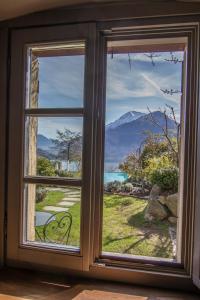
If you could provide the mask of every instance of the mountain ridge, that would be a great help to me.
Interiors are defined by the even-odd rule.
[[[145,113],[134,111],[131,111],[127,112],[119,117],[119,118],[112,122],[106,125],[107,130],[108,128],[110,129],[114,129],[119,126],[123,124],[129,123],[135,120],[144,115],[145,115]]]
[[[105,126],[105,170],[107,170],[107,165],[111,165],[117,168],[118,166],[130,152],[137,151],[137,150],[148,135],[148,131],[154,134],[162,134],[162,129],[166,124],[165,114],[160,111],[155,111],[146,114],[138,112],[132,111],[124,114],[113,122]],[[38,134],[37,149],[38,155],[41,155],[51,159],[56,155],[55,146],[54,140],[48,138],[42,134]],[[174,120],[167,118],[169,133],[175,137],[177,128]],[[151,119],[153,117],[159,125],[154,124]]]
[[[162,129],[166,124],[165,114],[160,111],[155,111],[148,114],[142,116],[131,122],[123,124],[113,129],[108,127],[105,132],[105,164],[113,164],[117,167],[130,152],[136,152],[142,143],[148,135],[148,131],[154,134],[162,134]],[[169,131],[172,136],[176,134],[176,130],[177,128],[175,122],[167,116],[168,127]],[[159,125],[154,124],[152,121],[152,116],[154,119]]]

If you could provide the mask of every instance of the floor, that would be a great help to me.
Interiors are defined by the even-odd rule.
[[[56,281],[51,279],[53,277],[42,274],[35,273],[30,271],[6,270],[2,270],[0,273],[0,300],[18,300],[22,299],[53,300],[67,300],[71,299],[78,300],[186,300],[184,299],[193,300],[200,300],[200,295],[196,295],[192,294],[151,288],[146,288],[121,284],[110,283],[99,281],[79,280],[79,281],[65,278],[65,280],[57,278]]]

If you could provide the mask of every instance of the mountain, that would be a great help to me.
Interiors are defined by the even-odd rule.
[[[117,128],[117,127],[127,123],[129,123],[139,118],[140,117],[145,115],[145,113],[143,113],[135,111],[131,111],[129,112],[128,112],[124,114],[118,119],[111,123],[107,125],[106,124],[106,129],[113,129]]]
[[[164,113],[159,111],[155,111],[149,114],[144,115],[130,122],[122,124],[116,127],[106,127],[105,138],[105,164],[106,164],[105,168],[107,169],[107,166],[113,164],[117,167],[129,153],[138,149],[147,136],[148,132],[151,132],[155,134],[162,134],[162,127],[164,127],[166,122]],[[174,121],[167,117],[168,127],[169,131],[172,136],[176,134],[176,125]],[[151,119],[151,114],[153,118],[159,125],[154,124]]]
[[[50,149],[56,146],[55,145],[51,139],[49,139],[43,135],[39,134],[38,133],[37,140],[37,148],[48,151],[48,150],[52,150]]]
[[[44,150],[40,148],[37,148],[37,155],[43,157],[44,157],[50,160],[54,160],[58,157],[53,153],[51,152],[53,151]]]
[[[57,149],[56,151],[54,140],[46,137],[44,135],[38,134],[37,137],[37,154],[38,156],[42,156],[51,160],[54,159],[56,159]]]

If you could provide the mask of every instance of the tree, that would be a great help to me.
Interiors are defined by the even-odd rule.
[[[55,176],[55,169],[52,163],[46,158],[42,157],[38,157],[37,162],[37,174],[41,176]]]
[[[139,149],[138,152],[140,152],[140,159],[142,168],[146,168],[148,166],[149,162],[150,159],[154,157],[158,157],[164,154],[164,153],[168,153],[168,144],[163,140],[159,134],[155,134],[149,133],[146,139],[144,140]],[[142,150],[141,148],[142,146]]]
[[[70,161],[74,161],[79,162],[79,166],[80,168],[81,156],[82,146],[81,142],[82,138],[80,134],[80,133],[70,131],[69,129],[65,129],[62,131],[58,130],[57,133],[57,138],[54,142],[58,151],[57,157],[61,159],[66,160],[67,164],[67,172],[70,172],[69,167]]]
[[[160,135],[161,138],[167,143],[168,147],[168,153],[172,158],[177,167],[179,167],[180,155],[180,125],[177,121],[174,109],[172,106],[167,105],[165,106],[169,109],[168,113],[166,108],[164,111],[160,111],[163,113],[165,121],[165,125],[161,126],[159,122],[154,116],[149,108],[148,107],[149,114],[149,118],[152,123],[153,124],[159,128],[160,128],[162,133]],[[168,121],[169,119],[173,120],[176,127],[176,136],[174,137],[171,135],[168,126]]]
[[[144,186],[148,187],[156,183],[161,185],[162,190],[170,190],[177,191],[177,180],[173,184],[173,178],[177,179],[178,169],[176,165],[176,161],[174,159],[174,153],[172,152],[167,140],[163,139],[163,136],[159,134],[148,133],[147,137],[142,143],[136,153],[133,152],[128,155],[123,162],[119,165],[119,169],[127,173],[130,177],[132,183],[140,183],[144,188]],[[170,173],[173,176],[170,179]]]

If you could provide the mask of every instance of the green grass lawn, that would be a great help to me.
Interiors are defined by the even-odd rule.
[[[168,258],[172,258],[172,245],[168,231],[169,224],[166,221],[149,223],[144,220],[144,211],[148,201],[129,196],[109,195],[105,194],[104,197],[103,226],[103,234],[102,251],[147,256]],[[74,206],[70,207],[69,212],[72,214],[73,222],[69,240],[69,244],[73,246],[79,246],[80,240],[80,203],[76,203]],[[58,206],[58,203],[64,198],[64,193],[59,191],[49,191],[45,199],[36,205],[36,211],[42,211],[44,206],[49,205]],[[58,239],[53,232],[51,236],[54,241]],[[62,235],[64,231],[61,228],[59,235]],[[42,231],[42,226],[38,227],[39,231]]]
[[[167,258],[172,258],[172,245],[168,231],[169,224],[166,221],[149,223],[144,218],[144,212],[148,201],[128,196],[109,195],[105,195],[104,198],[103,237],[103,241],[102,250],[106,252],[112,252],[146,256],[160,257]]]
[[[79,247],[80,245],[80,203],[77,203],[70,208],[69,212],[71,213],[72,217],[72,225],[68,243],[72,246]],[[36,211],[45,211],[42,209],[46,206],[59,206],[58,203],[64,198],[65,194],[63,191],[48,191],[47,195],[43,201],[36,204]],[[64,235],[66,231],[65,227],[55,231],[55,230],[52,229],[52,233],[48,231],[48,238],[55,242],[61,242]],[[37,229],[41,237],[42,235],[43,237],[42,230],[43,230],[43,226],[38,226]],[[56,218],[57,221],[65,214],[60,212]],[[55,223],[53,221],[52,225],[56,228],[57,227]],[[73,190],[78,190],[75,188],[73,188]],[[52,211],[51,213],[57,213],[53,211]]]

